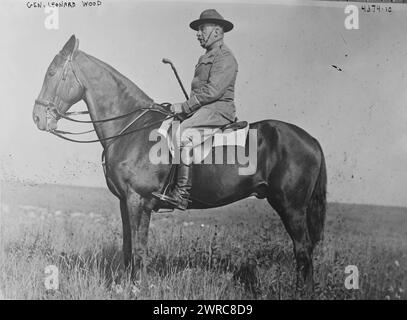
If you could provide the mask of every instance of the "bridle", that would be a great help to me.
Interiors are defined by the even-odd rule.
[[[59,109],[63,101],[60,97],[59,92],[60,85],[66,80],[69,66],[76,80],[85,93],[86,88],[81,81],[77,74],[80,71],[76,64],[74,64],[73,57],[74,52],[72,52],[65,61],[61,75],[56,88],[54,97],[50,100],[36,99],[35,103],[46,108],[46,131],[47,131],[65,140],[80,143],[92,143],[113,140],[105,146],[105,150],[115,141],[114,139],[142,130],[149,128],[166,120],[175,116],[175,114],[165,110],[171,105],[168,103],[159,104],[153,103],[148,107],[140,108],[119,116],[100,120],[79,120],[69,117],[69,115],[74,115],[89,114],[89,111],[81,111],[60,113]],[[139,112],[143,111],[119,132],[119,133],[109,137],[91,140],[78,140],[67,137],[63,135],[79,135],[89,133],[96,130],[90,130],[82,132],[71,132],[54,129],[50,129],[48,126],[49,120],[53,118],[57,121],[61,118],[74,122],[81,123],[102,123],[116,120],[128,117]],[[159,112],[166,115],[165,119],[152,122],[145,126],[128,131],[126,130],[149,111]],[[60,52],[58,55],[62,55]],[[159,106],[159,108],[153,106]]]
[[[47,131],[52,131],[48,127],[48,119],[53,118],[58,121],[63,115],[59,112],[59,108],[62,102],[62,100],[59,95],[58,91],[62,82],[66,80],[68,72],[68,66],[70,66],[76,80],[82,89],[84,90],[85,88],[77,75],[73,62],[73,53],[69,55],[64,64],[63,69],[56,88],[54,97],[50,100],[36,99],[35,103],[42,106],[46,108]],[[88,114],[88,111],[80,111],[76,112],[66,112],[65,115],[71,115]],[[61,52],[56,56],[62,56]]]

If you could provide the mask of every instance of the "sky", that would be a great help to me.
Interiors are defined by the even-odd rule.
[[[239,65],[235,101],[239,119],[251,122],[266,119],[277,119],[298,125],[319,140],[325,153],[328,173],[328,201],[406,206],[407,164],[407,62],[407,6],[391,4],[392,12],[364,12],[359,9],[359,30],[347,30],[344,25],[346,3],[301,1],[213,2],[178,2],[103,1],[99,7],[83,8],[78,0],[75,8],[59,9],[59,30],[47,30],[43,25],[47,15],[42,8],[27,8],[27,1],[6,0],[1,2],[0,18],[2,71],[0,75],[1,104],[0,109],[0,174],[2,180],[16,179],[33,183],[57,183],[73,185],[106,186],[100,159],[102,148],[100,144],[74,144],[38,130],[32,120],[33,104],[40,91],[45,73],[51,61],[73,33],[80,41],[79,49],[109,64],[130,79],[157,102],[183,102],[183,95],[169,66],[161,63],[163,56],[173,61],[184,84],[188,89],[199,56],[204,53],[189,25],[204,9],[215,8],[227,19],[234,23],[235,28],[225,35],[225,41],[234,53]],[[87,125],[73,125],[60,121],[59,130],[87,130]],[[81,110],[87,106],[81,101],[71,110]]]

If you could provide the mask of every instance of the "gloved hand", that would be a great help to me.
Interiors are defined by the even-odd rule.
[[[170,110],[176,114],[180,114],[183,113],[182,104],[183,103],[175,103],[171,105],[171,109]]]

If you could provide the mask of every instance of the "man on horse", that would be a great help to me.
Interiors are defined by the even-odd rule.
[[[174,189],[166,197],[166,201],[178,209],[185,210],[188,206],[188,201],[192,184],[192,149],[196,145],[193,139],[193,134],[189,134],[187,129],[198,130],[199,127],[221,126],[233,122],[235,118],[234,90],[238,67],[237,62],[232,52],[224,43],[224,33],[233,29],[233,24],[225,19],[214,9],[207,9],[201,13],[200,18],[190,23],[190,27],[197,32],[197,38],[202,48],[206,49],[206,53],[199,58],[192,81],[190,98],[182,103],[176,103],[171,106],[171,111],[177,114],[183,120],[180,126],[181,137],[179,145],[181,160],[178,166],[177,179]]]

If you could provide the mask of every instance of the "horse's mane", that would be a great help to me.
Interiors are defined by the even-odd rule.
[[[111,66],[95,57],[88,54],[82,51],[79,51],[83,54],[90,60],[105,70],[108,71],[120,88],[124,91],[130,96],[134,97],[135,100],[144,102],[149,105],[154,101],[135,84],[130,80],[118,71]]]

